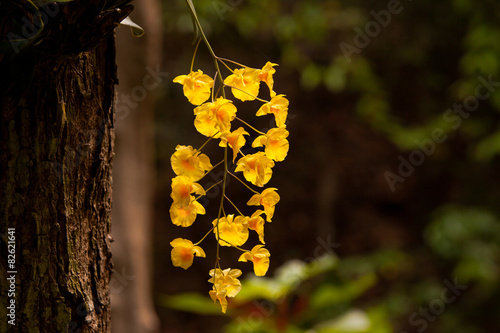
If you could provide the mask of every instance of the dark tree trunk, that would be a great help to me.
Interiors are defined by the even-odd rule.
[[[109,285],[111,272],[110,229],[114,112],[116,73],[114,40],[112,32],[117,22],[131,10],[130,5],[117,11],[108,4],[104,8],[99,1],[75,1],[55,7],[57,13],[49,17],[41,34],[36,42],[18,52],[1,57],[2,80],[0,96],[0,215],[2,239],[0,246],[1,278],[0,332],[110,332]],[[5,40],[9,30],[9,14],[18,15],[14,2],[4,2],[1,6],[0,39]],[[7,244],[15,237],[15,261],[10,261],[14,247]],[[15,282],[15,295],[11,294],[10,282]],[[7,308],[14,301],[14,310]],[[35,16],[26,15],[31,21]]]

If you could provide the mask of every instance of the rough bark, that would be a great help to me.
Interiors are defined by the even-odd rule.
[[[7,266],[7,245],[2,241],[0,248],[1,268],[0,272],[2,301],[0,305],[0,331],[19,332],[106,332],[110,331],[109,286],[111,272],[110,231],[114,112],[116,73],[114,40],[112,32],[116,24],[131,8],[127,7],[120,11],[102,5],[104,1],[75,1],[69,4],[57,5],[57,13],[49,18],[38,42],[16,54],[1,57],[1,68],[10,70],[8,81],[3,70],[0,107],[0,212],[2,239],[7,242],[6,228],[15,228],[15,297],[6,297],[9,285],[5,282],[12,268]],[[6,322],[7,302],[15,299],[15,326]],[[9,30],[8,14],[0,20],[0,36],[4,41]],[[19,14],[11,2],[3,2],[2,13]],[[26,58],[33,64],[19,81],[16,71],[22,69]],[[27,14],[27,18],[33,22],[33,17]]]

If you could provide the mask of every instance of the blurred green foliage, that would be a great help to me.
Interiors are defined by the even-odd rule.
[[[392,16],[389,24],[348,59],[339,46],[343,42],[355,46],[356,28],[365,31],[367,22],[376,21],[372,13],[387,9],[389,1],[305,0],[248,0],[244,1],[196,0],[197,12],[216,50],[253,67],[261,63],[260,56],[279,64],[276,85],[284,85],[293,108],[307,118],[316,118],[327,127],[326,134],[345,125],[323,122],[338,109],[348,110],[349,116],[370,130],[373,138],[382,136],[397,152],[388,163],[397,169],[397,154],[407,156],[411,151],[421,149],[417,142],[432,138],[433,129],[442,129],[446,136],[444,142],[438,144],[410,181],[400,185],[388,207],[405,200],[406,210],[391,212],[413,241],[396,246],[384,245],[369,252],[326,257],[325,263],[290,261],[275,270],[273,277],[244,279],[242,291],[230,306],[231,320],[222,331],[229,332],[352,332],[384,333],[389,332],[436,332],[487,333],[500,331],[497,313],[500,306],[500,231],[499,210],[500,125],[500,64],[500,4],[496,1],[447,0],[439,1],[401,1],[403,11]],[[192,34],[190,19],[182,0],[166,5],[165,32],[168,36]],[[481,82],[480,78],[492,80],[490,95],[465,116],[452,113],[461,120],[452,122],[444,115],[477,94],[476,88]],[[444,281],[456,281],[468,288],[451,303],[446,303],[444,311],[427,319],[421,312],[437,303],[447,285]],[[190,303],[199,297],[186,295],[188,301],[175,303],[172,298],[161,305],[202,313],[209,307],[202,300],[196,307]],[[326,147],[311,148],[306,137],[297,138],[296,150],[303,154]],[[189,48],[175,60],[190,57]],[[304,130],[312,139],[317,139],[313,132]],[[296,244],[280,245],[293,248]]]

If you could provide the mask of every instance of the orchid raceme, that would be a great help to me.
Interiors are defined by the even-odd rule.
[[[276,192],[278,188],[268,188],[264,190],[260,194],[256,194],[250,198],[246,205],[262,205],[264,209],[266,216],[266,221],[271,223],[274,213],[275,209],[275,205],[279,202],[280,196]]]
[[[220,245],[225,246],[240,246],[244,244],[247,240],[249,235],[248,228],[248,222],[249,218],[244,216],[237,216],[235,219],[233,214],[231,214],[226,217],[223,217],[219,219],[215,219],[213,222],[214,228],[214,233]]]
[[[193,245],[193,243],[189,240],[180,238],[176,238],[176,239],[169,243],[173,248],[171,252],[171,259],[174,266],[179,267],[186,269],[192,265],[194,256],[195,255],[199,257],[207,257],[204,251],[201,247]]]
[[[194,124],[198,132],[208,137],[213,137],[217,132],[222,133],[230,130],[231,126],[231,121],[235,118],[237,110],[232,101],[219,97],[214,103],[206,103],[194,109],[194,113],[196,117]]]
[[[257,186],[262,187],[271,179],[272,175],[272,167],[274,167],[274,162],[262,152],[257,152],[257,153],[245,156],[241,158],[237,161],[237,166],[235,172],[242,171],[244,176],[246,180]]]
[[[255,245],[252,250],[244,253],[240,256],[239,260],[244,262],[251,261],[253,262],[254,270],[256,276],[264,276],[269,268],[270,261],[269,256],[270,258],[270,252],[266,249],[265,249],[263,245]]]
[[[199,105],[206,101],[210,96],[212,86],[213,87],[214,83],[213,79],[207,75],[203,74],[203,73],[200,69],[196,72],[191,72],[187,75],[181,75],[174,78],[173,82],[182,84],[184,86],[183,89],[184,95],[188,98],[189,102],[195,105]]]
[[[246,141],[243,135],[249,135],[249,133],[245,131],[243,127],[239,127],[238,129],[232,132],[225,132],[220,135],[221,142],[220,140],[219,146],[224,147],[228,145],[232,148],[233,152],[233,162],[234,162],[240,149],[245,145]]]
[[[218,202],[217,215],[208,217],[212,223],[198,242],[178,237],[172,241],[171,259],[174,266],[186,269],[192,265],[195,256],[206,257],[205,252],[199,245],[213,234],[215,238],[215,264],[209,272],[211,277],[208,281],[213,284],[209,294],[214,303],[219,302],[224,314],[228,309],[228,298],[234,297],[240,292],[242,285],[238,279],[242,273],[239,269],[221,269],[221,259],[224,251],[240,251],[239,261],[253,263],[253,270],[257,276],[264,276],[269,269],[270,253],[263,245],[266,222],[271,222],[275,213],[275,206],[281,200],[275,187],[264,188],[271,180],[275,163],[285,160],[289,150],[289,133],[286,127],[289,102],[284,95],[275,93],[274,78],[278,64],[268,62],[262,67],[253,68],[234,61],[216,56],[204,33],[191,0],[186,0],[197,31],[201,33],[191,61],[191,69],[187,75],[179,75],[173,81],[182,85],[184,94],[193,106],[187,114],[193,112],[196,131],[206,137],[194,147],[190,145],[177,145],[171,157],[171,166],[175,175],[172,179],[170,217],[173,224],[182,227],[191,227],[199,216],[215,210],[205,210],[206,203]],[[201,70],[192,71],[201,40],[206,45],[214,64],[214,70],[206,74]],[[246,207],[230,198],[228,188],[229,183],[252,193]],[[252,126],[256,121],[247,121],[246,116],[258,116],[273,115],[276,124],[274,128],[263,130]],[[213,166],[207,152],[212,153],[217,144],[223,148],[223,158],[218,157]],[[256,233],[260,244],[243,248],[249,240],[250,229]],[[266,84],[269,92],[259,96],[261,83]],[[198,221],[196,228],[206,226],[206,221]],[[240,108],[242,102],[250,102],[248,107]],[[236,130],[232,125],[234,120],[240,125]],[[259,193],[253,186],[261,188]],[[254,209],[253,213],[244,211]],[[210,200],[203,197],[208,195]]]
[[[271,100],[271,101],[266,103],[260,107],[256,114],[258,116],[262,116],[268,114],[273,114],[275,118],[276,126],[279,127],[284,127],[287,119],[289,102],[284,96],[286,95],[275,95]]]
[[[252,147],[260,147],[265,146],[265,152],[268,157],[275,161],[279,162],[284,160],[287,155],[289,148],[289,143],[287,139],[289,133],[285,127],[271,128],[267,133],[256,138],[252,143]]]
[[[171,159],[171,163],[173,171],[178,175],[182,175],[186,176],[192,180],[196,181],[200,179],[205,175],[205,171],[212,169],[212,166],[209,159],[207,155],[201,153],[194,149],[190,146],[184,146],[178,145],[176,148],[176,152],[172,155]]]

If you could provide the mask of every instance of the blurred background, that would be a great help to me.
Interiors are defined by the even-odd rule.
[[[137,0],[132,18],[147,31],[142,38],[133,38],[124,26],[118,30],[118,64],[120,81],[117,112],[113,226],[115,274],[111,284],[114,332],[233,332],[386,333],[438,332],[483,333],[500,332],[500,225],[499,221],[500,113],[500,5],[496,0],[386,1],[370,0],[193,0],[203,27],[217,55],[259,69],[268,61],[279,64],[275,77],[275,91],[286,95],[290,102],[288,122],[290,150],[286,160],[276,165],[270,185],[278,188],[281,198],[271,224],[266,224],[265,237],[272,263],[266,278],[254,278],[250,264],[237,262],[238,253],[228,250],[223,252],[223,266],[242,269],[243,290],[230,302],[227,316],[207,296],[212,284],[207,282],[215,257],[215,241],[209,237],[202,244],[208,259],[197,259],[187,271],[171,266],[169,241],[179,237],[197,241],[206,233],[217,214],[218,199],[207,199],[207,214],[198,217],[192,228],[174,227],[169,216],[172,171],[169,158],[178,144],[200,147],[205,139],[194,129],[192,108],[172,78],[188,73],[194,48],[192,23],[185,1]],[[213,76],[215,68],[205,47],[200,45],[194,68]],[[231,199],[243,206],[249,196],[242,186],[230,191]],[[214,143],[203,149],[215,162],[221,149]]]

